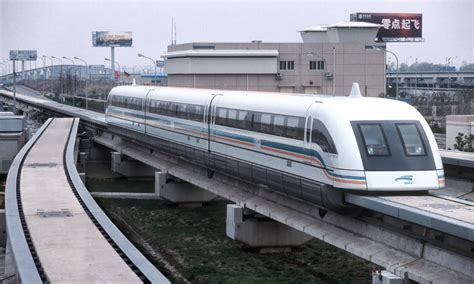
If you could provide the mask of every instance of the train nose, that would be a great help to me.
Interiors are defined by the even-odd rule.
[[[426,171],[366,171],[367,190],[380,191],[394,190],[399,191],[422,191],[426,190],[437,189],[444,186],[444,175],[440,174],[435,170],[430,170]]]

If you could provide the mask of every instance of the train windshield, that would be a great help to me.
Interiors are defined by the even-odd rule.
[[[419,156],[426,155],[425,147],[423,143],[418,129],[415,124],[397,124],[397,129],[401,137],[406,155],[411,156]]]
[[[370,156],[389,156],[390,153],[381,125],[377,124],[359,124],[359,128],[362,135],[367,154]]]
[[[365,171],[395,171],[418,170],[431,170],[436,169],[430,145],[426,134],[420,122],[415,120],[387,120],[383,121],[352,121],[351,123]]]

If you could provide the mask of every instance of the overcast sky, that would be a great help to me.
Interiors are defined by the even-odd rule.
[[[170,43],[171,18],[175,18],[177,25],[177,43],[211,41],[223,42],[261,40],[268,42],[302,42],[298,30],[305,27],[318,24],[330,24],[348,20],[351,12],[402,12],[423,14],[423,36],[426,41],[422,43],[389,43],[388,48],[398,54],[401,63],[411,56],[408,63],[413,63],[415,59],[437,63],[445,63],[445,58],[457,56],[453,63],[458,66],[464,62],[474,63],[474,0],[428,1],[417,0],[331,1],[207,1],[116,1],[99,0],[91,1],[46,1],[0,0],[0,61],[7,59],[9,49],[38,49],[38,55],[77,57],[83,58],[91,64],[105,64],[104,57],[110,57],[110,48],[91,47],[91,31],[133,31],[133,47],[116,48],[116,60],[123,66],[146,65],[151,64],[144,59],[136,56],[140,53],[158,59]]]

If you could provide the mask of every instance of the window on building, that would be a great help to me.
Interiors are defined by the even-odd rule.
[[[309,68],[311,70],[324,70],[325,66],[325,62],[322,60],[318,61],[310,61]]]
[[[294,70],[294,61],[280,61],[280,70]]]
[[[294,70],[294,61],[288,61],[287,66],[288,64],[288,70]]]

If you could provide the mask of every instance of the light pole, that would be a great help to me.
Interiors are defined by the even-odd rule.
[[[88,80],[90,80],[89,70],[88,69],[88,65],[86,61],[77,57],[74,57],[74,59],[78,60],[84,63],[86,68],[86,78],[85,91],[86,109],[87,111],[88,109],[88,94],[87,90]],[[79,77],[82,77],[82,72],[81,70],[81,76]]]
[[[40,57],[38,58],[41,58],[43,63],[42,75],[43,75],[42,92],[43,97],[45,92],[45,88],[46,78],[45,80],[46,75],[45,62],[46,60],[44,56]]]
[[[138,57],[142,57],[148,59],[153,62],[153,65],[151,66],[154,66],[154,77],[156,76],[157,72],[156,60],[153,59],[142,54],[138,54]]]
[[[54,67],[52,67],[54,64],[53,59],[47,56],[43,55],[42,58],[45,59],[46,59],[46,58],[50,60],[51,63],[50,67],[51,65],[50,78],[52,74],[52,68]],[[50,82],[50,89],[52,92],[53,88],[52,85],[53,83],[51,79]],[[47,70],[45,70],[45,80],[47,76],[46,77],[47,73]]]
[[[409,88],[409,92],[411,92],[411,79],[409,75],[407,73],[408,77],[408,82]],[[409,56],[408,59],[407,57],[405,62],[407,70],[405,71],[408,72],[409,70],[408,65],[408,61],[411,57],[412,59],[412,56]]]
[[[73,69],[74,74],[72,90],[73,102],[73,106],[75,106],[75,86],[76,78],[75,80],[76,75],[75,70],[75,64],[74,60],[71,59],[67,57],[63,56],[62,58],[68,60],[72,62],[73,66],[72,71]]]
[[[52,59],[56,59],[60,61],[60,83],[61,95],[64,91],[63,86],[63,66],[62,59],[60,58],[54,57],[56,56],[51,56]]]
[[[120,71],[121,73],[120,69],[121,71],[120,64],[116,61],[113,63],[117,64],[119,73],[119,78],[120,76]],[[104,58],[105,61],[110,61],[112,60],[108,58]],[[112,75],[115,77],[115,74]]]
[[[453,60],[457,58],[457,56],[453,56],[455,57],[447,57],[446,60],[446,71],[448,75],[448,79],[447,90],[449,96],[450,86],[450,80],[451,82],[450,74],[448,68],[449,70],[449,66],[451,62],[451,60]]]
[[[377,46],[372,46],[373,49],[381,51],[392,54],[395,57],[396,61],[396,99],[399,100],[398,84],[399,74],[399,61],[397,55],[393,52],[386,49],[383,49]]]

